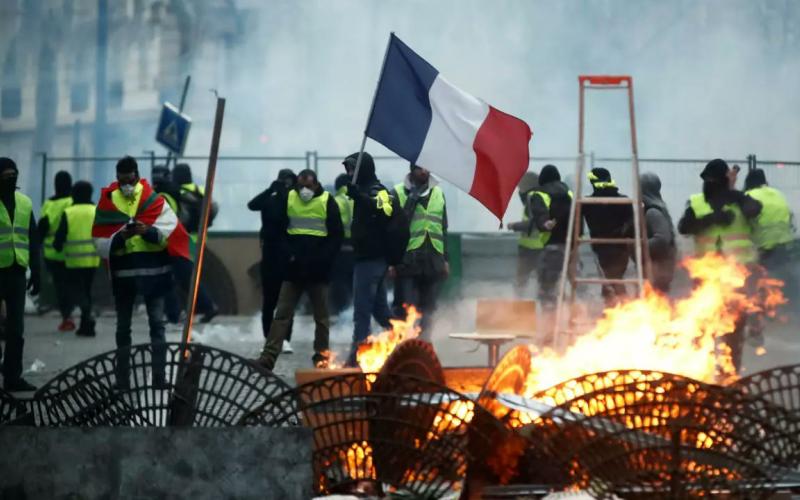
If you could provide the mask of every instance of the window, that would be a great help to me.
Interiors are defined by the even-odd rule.
[[[123,91],[123,82],[120,80],[111,81],[108,88],[108,107],[112,109],[119,109],[122,107]]]
[[[70,110],[74,113],[86,111],[89,105],[89,84],[85,82],[80,82],[78,83],[73,83],[70,92]]]
[[[21,91],[19,87],[11,87],[9,88],[3,88],[0,94],[0,117],[7,119],[16,118],[21,115]]]

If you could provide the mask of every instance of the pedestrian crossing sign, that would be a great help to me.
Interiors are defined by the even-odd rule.
[[[158,125],[156,136],[156,141],[178,156],[182,155],[186,144],[191,124],[191,119],[186,115],[182,113],[172,104],[165,102],[163,106]]]

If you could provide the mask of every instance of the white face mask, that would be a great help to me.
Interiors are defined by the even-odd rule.
[[[306,187],[304,187],[299,190],[299,195],[301,199],[305,202],[306,202],[310,201],[313,197],[314,195],[314,191]]]
[[[120,186],[120,190],[124,196],[128,198],[132,198],[134,196],[135,192],[135,185],[124,184]]]

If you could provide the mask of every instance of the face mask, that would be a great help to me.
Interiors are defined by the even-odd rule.
[[[124,184],[120,186],[120,189],[123,195],[128,198],[132,198],[134,196],[135,192],[135,185]]]
[[[304,187],[299,190],[299,195],[301,199],[305,202],[306,202],[310,201],[313,197],[314,195],[314,191],[306,187]]]

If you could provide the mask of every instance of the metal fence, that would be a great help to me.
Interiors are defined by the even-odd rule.
[[[281,168],[292,168],[295,172],[307,168],[317,171],[321,184],[332,190],[336,176],[344,172],[341,162],[345,155],[322,155],[315,151],[307,151],[304,155],[290,156],[244,156],[232,155],[220,156],[214,197],[221,209],[212,229],[231,231],[256,231],[260,225],[260,218],[246,207],[247,202],[270,185]],[[655,172],[662,180],[662,194],[677,221],[690,195],[701,190],[699,174],[709,159],[639,158],[641,172]],[[52,193],[55,172],[66,169],[76,179],[90,180],[95,186],[96,195],[101,187],[115,180],[114,167],[118,157],[56,157],[40,154],[40,176],[35,186],[25,186],[27,192],[36,200],[42,201]],[[441,184],[448,202],[448,217],[451,230],[463,232],[486,232],[497,231],[500,225],[496,218],[477,201],[443,180]],[[759,160],[753,154],[744,159],[730,158],[728,163],[742,166],[738,187],[742,188],[747,169],[756,167],[765,169],[768,181],[783,191],[795,211],[800,210],[800,161]],[[623,192],[632,193],[631,158],[598,157],[591,153],[587,159],[589,165],[607,167]],[[395,156],[375,156],[377,175],[388,188],[400,183],[408,172],[408,161]],[[566,182],[573,185],[577,157],[573,156],[535,157],[531,159],[530,168],[537,171],[545,164],[552,163],[559,167]],[[204,180],[208,158],[204,156],[185,156],[178,161],[193,166],[194,181],[201,184]],[[167,157],[150,154],[136,157],[143,175],[148,176],[152,166],[167,163]],[[514,196],[505,217],[505,222],[518,220],[522,207],[518,198]]]

